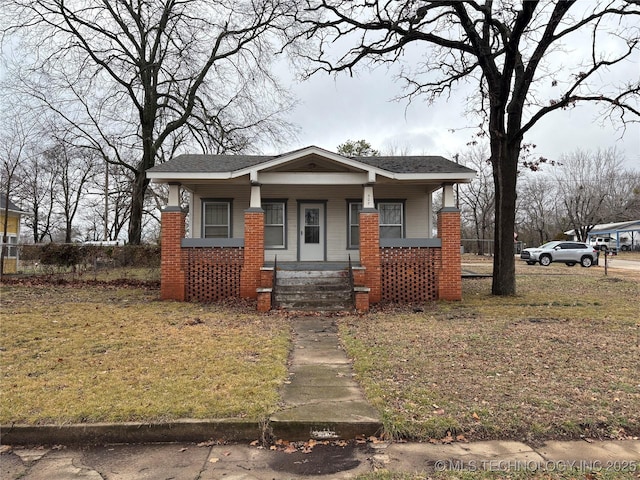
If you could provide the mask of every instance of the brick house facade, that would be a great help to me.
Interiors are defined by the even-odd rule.
[[[162,213],[162,258],[161,295],[163,299],[210,302],[232,297],[256,298],[260,310],[269,310],[274,264],[340,262],[356,265],[353,276],[355,307],[365,311],[370,304],[386,301],[414,303],[440,299],[457,300],[461,298],[460,215],[454,204],[453,185],[472,181],[476,172],[440,157],[346,157],[315,147],[307,148],[277,156],[246,156],[182,155],[149,170],[147,174],[152,181],[169,184],[169,201]],[[435,191],[441,191],[443,200],[434,220],[432,198]],[[186,192],[189,198],[186,210],[180,203]]]

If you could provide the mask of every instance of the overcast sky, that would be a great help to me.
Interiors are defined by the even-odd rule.
[[[431,106],[418,98],[409,105],[406,100],[396,101],[391,100],[402,93],[402,86],[383,68],[372,72],[362,71],[356,76],[319,74],[302,83],[294,83],[293,91],[301,103],[288,118],[301,128],[297,141],[291,145],[291,149],[312,145],[335,151],[338,145],[349,139],[354,140],[365,139],[384,154],[392,144],[413,154],[440,155],[451,158],[457,152],[463,152],[476,131],[477,118],[465,116],[464,112],[467,93],[464,89],[457,90],[448,100],[443,98]],[[584,104],[571,110],[555,112],[542,119],[524,139],[537,145],[535,154],[556,160],[564,153],[568,153],[580,148],[590,150],[615,147],[626,155],[626,166],[640,170],[640,125],[628,126],[626,132],[617,129],[608,120],[602,121],[601,107],[594,104]],[[637,62],[633,68],[640,69]]]
[[[477,131],[478,117],[465,116],[466,99],[478,88],[477,83],[463,83],[453,90],[449,98],[444,97],[432,105],[419,98],[408,104],[407,100],[393,101],[403,93],[403,84],[384,66],[371,71],[358,66],[352,78],[343,73],[336,77],[323,72],[315,74],[309,81],[293,83],[293,92],[301,102],[289,119],[300,128],[298,140],[291,149],[312,145],[335,151],[338,145],[349,139],[354,140],[365,139],[384,154],[391,145],[414,154],[441,155],[451,158],[455,153],[463,153]],[[603,116],[604,104],[584,103],[572,109],[556,111],[542,118],[525,136],[524,142],[537,145],[533,154],[556,160],[562,155],[579,149],[592,150],[614,147],[626,157],[626,166],[640,170],[640,124],[628,125],[626,131]],[[579,66],[580,60],[591,57],[591,39],[589,31],[578,31],[566,38],[563,45],[546,53],[544,63],[550,75],[532,86],[541,102],[557,97],[563,92],[562,84],[583,68]],[[603,70],[590,81],[611,84],[636,81],[640,76],[640,50],[636,48],[632,56],[609,70]],[[625,42],[613,35],[600,34],[598,38],[598,50],[608,58],[628,48]],[[412,66],[419,65],[430,48],[418,42],[407,46],[398,60]],[[292,75],[281,64],[279,69],[286,75]],[[537,76],[543,75],[545,66],[541,64]],[[558,80],[558,86],[552,86],[551,78]],[[640,108],[640,99],[636,99],[635,105]]]

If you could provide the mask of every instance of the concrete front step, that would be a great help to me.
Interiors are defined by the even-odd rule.
[[[277,269],[277,278],[299,278],[338,277],[347,278],[349,273],[345,270],[283,270]]]
[[[315,288],[329,290],[332,288],[345,288],[349,286],[349,282],[342,278],[320,278],[311,282],[305,278],[278,278],[276,281],[276,285],[282,288],[291,287],[302,287],[305,289],[311,289]]]
[[[276,275],[275,296],[275,305],[280,308],[295,310],[307,310],[338,311],[352,309],[353,305],[352,294],[347,270],[278,270]]]
[[[351,302],[348,303],[332,302],[326,304],[315,302],[278,302],[277,307],[283,310],[325,312],[337,312],[350,311],[354,308]]]

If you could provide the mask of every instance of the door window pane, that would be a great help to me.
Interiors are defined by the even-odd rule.
[[[318,226],[305,226],[305,244],[320,244],[320,230]]]
[[[308,208],[310,209],[305,209],[305,225],[310,226],[315,226],[319,225],[319,209],[315,208]]]
[[[304,237],[307,244],[320,244],[320,212],[318,208],[305,208],[305,233]]]

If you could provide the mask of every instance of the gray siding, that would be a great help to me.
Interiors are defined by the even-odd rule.
[[[349,254],[354,262],[360,258],[358,250],[347,250],[347,200],[361,200],[363,190],[361,186],[288,186],[265,185],[261,187],[262,200],[273,199],[287,199],[287,249],[269,250],[265,251],[265,259],[271,262],[276,254],[279,261],[296,261],[298,257],[298,209],[299,201],[326,201],[326,249],[328,261],[347,261]],[[405,201],[406,238],[431,238],[431,209],[430,196],[424,186],[408,185],[380,185],[373,188],[376,200],[388,199]],[[218,199],[233,198],[232,222],[233,238],[240,238],[244,237],[244,211],[249,207],[250,189],[249,185],[217,185],[213,186],[201,185],[193,193],[193,202],[190,213],[190,237],[200,238],[202,223],[202,199]]]

